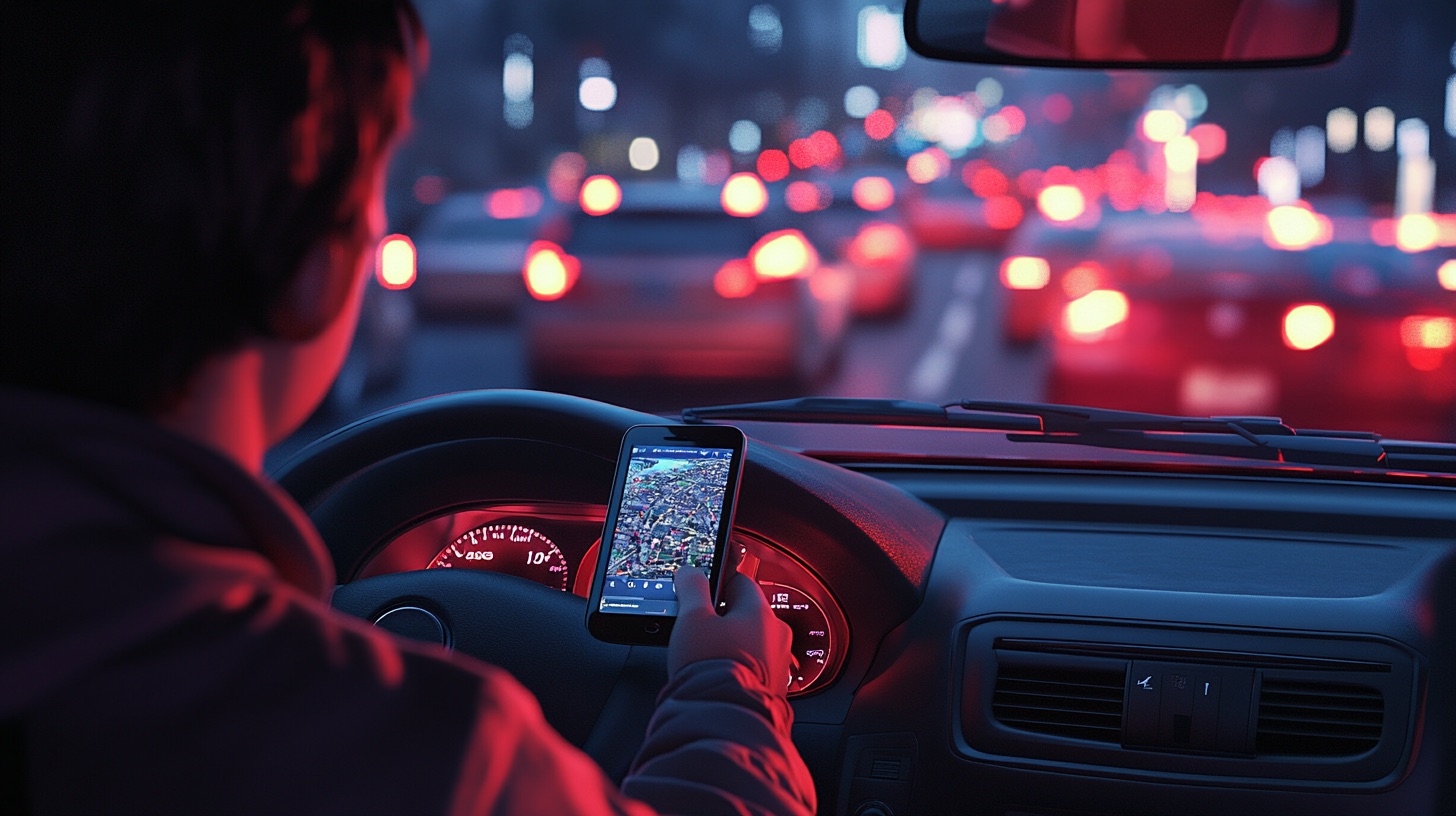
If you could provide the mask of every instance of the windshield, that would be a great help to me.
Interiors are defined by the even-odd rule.
[[[507,307],[440,318],[418,303],[400,337],[392,375],[373,351],[368,390],[305,435],[395,402],[462,388],[550,388],[668,414],[684,407],[814,395],[902,399],[944,404],[966,399],[1050,402],[1170,414],[1274,416],[1293,427],[1372,432],[1400,439],[1456,441],[1456,111],[1456,5],[1431,2],[1361,4],[1348,55],[1332,66],[1260,71],[1116,72],[961,65],[931,61],[906,50],[899,6],[867,0],[603,3],[568,0],[498,3],[418,0],[431,43],[429,66],[413,107],[413,128],[389,169],[389,231],[418,239],[447,201],[529,188],[563,218],[530,220],[535,251],[510,258]],[[447,236],[510,236],[526,221],[501,221],[484,205],[439,229]],[[706,274],[632,276],[631,255],[650,256],[653,270],[715,258]],[[684,199],[721,201],[722,212],[675,211],[663,184],[696,190]],[[415,288],[376,294],[410,298],[445,280],[422,249]],[[380,341],[366,309],[355,354]],[[466,303],[459,258],[452,257],[450,298]],[[635,185],[653,183],[654,209],[634,208]]]

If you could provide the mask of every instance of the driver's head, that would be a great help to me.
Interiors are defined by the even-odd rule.
[[[7,211],[0,253],[0,382],[49,390],[153,414],[174,408],[204,361],[252,336],[302,340],[322,328],[279,307],[309,254],[358,255],[372,244],[370,211],[390,144],[403,126],[423,34],[408,0],[296,2],[19,4],[7,9],[3,29],[5,124],[0,140]],[[355,282],[342,274],[315,292],[325,314],[346,302]]]

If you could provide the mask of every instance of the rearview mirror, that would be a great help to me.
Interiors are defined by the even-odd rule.
[[[1354,0],[907,0],[904,19],[907,42],[914,51],[929,58],[965,62],[1058,67],[1180,69],[1309,65],[1333,61],[1343,53],[1348,42]]]

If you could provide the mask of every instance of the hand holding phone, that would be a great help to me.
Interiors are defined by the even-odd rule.
[[[734,567],[728,549],[745,444],[742,432],[730,426],[643,426],[630,427],[623,439],[602,536],[602,548],[588,605],[587,627],[594,636],[613,643],[667,645],[680,605],[674,583],[680,569],[706,569],[711,597],[715,600]]]
[[[673,674],[686,665],[702,660],[725,658],[761,668],[766,687],[780,691],[787,687],[792,636],[792,629],[774,614],[762,592],[752,579],[742,574],[736,574],[723,589],[721,600],[727,603],[721,616],[714,609],[706,577],[689,569],[680,573],[676,585],[680,605],[678,619],[668,653],[668,671]]]

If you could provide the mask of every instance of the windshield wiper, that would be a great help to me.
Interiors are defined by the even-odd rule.
[[[1301,464],[1456,472],[1456,444],[1386,440],[1372,433],[1297,430],[1270,416],[1191,417],[1053,404],[971,400],[942,404],[899,400],[813,397],[683,409],[681,419],[689,423],[730,420],[891,425],[1009,431],[1007,439],[1018,442],[1059,443],[1131,450],[1221,456]]]

